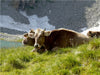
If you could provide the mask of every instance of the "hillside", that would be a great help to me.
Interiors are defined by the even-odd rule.
[[[62,48],[56,51],[52,52],[48,52],[48,51],[44,53],[40,54],[35,52],[33,53],[30,51],[34,48],[30,46],[16,48],[2,49],[0,49],[0,75],[100,75],[100,39],[93,39],[92,41],[87,44],[84,44],[74,48]]]
[[[100,0],[1,0],[0,7],[1,5],[0,12],[0,28],[1,32],[4,32],[13,34],[18,33],[18,34],[21,33],[17,31],[13,31],[16,30],[25,31],[30,29],[31,28],[35,29],[38,28],[46,28],[51,30],[55,28],[65,28],[74,30],[80,32],[82,31],[81,28],[85,28],[86,29],[96,26],[98,26],[97,22],[100,21]],[[26,13],[27,15],[27,17],[19,12],[22,11]],[[13,30],[9,30],[6,28],[13,29],[15,30]],[[7,26],[10,25],[12,26]]]

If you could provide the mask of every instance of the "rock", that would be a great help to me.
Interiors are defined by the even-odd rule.
[[[12,29],[11,29],[0,27],[0,32],[11,34],[17,35],[18,34],[23,34],[27,32],[25,32],[16,30]]]
[[[100,17],[100,0],[62,0],[64,1],[53,0],[53,2],[42,1],[38,3],[37,2],[37,7],[36,7],[33,9],[28,9],[26,10],[27,14],[31,16],[31,15],[36,14],[40,17],[42,17],[46,15],[47,15],[50,21],[49,22],[50,24],[55,26],[57,28],[66,28],[74,30],[80,32],[82,27],[83,29],[84,27],[89,28],[95,25],[95,24],[98,20]]]
[[[21,22],[21,23],[29,24],[29,20],[24,16],[21,14],[16,10],[18,6],[16,5],[13,7],[13,6],[9,5],[10,1],[7,1],[7,0],[4,1],[1,1],[0,7],[1,6],[0,8],[1,8],[0,15],[7,15],[13,18],[16,22]],[[14,7],[16,7],[14,8]]]
[[[24,24],[29,24],[29,23],[28,19],[17,11],[16,9],[21,8],[19,9],[23,8],[21,9],[25,8],[24,9],[29,16],[34,15],[34,14],[40,16],[38,17],[48,16],[49,20],[50,20],[49,22],[50,24],[55,26],[57,28],[65,28],[74,30],[79,32],[83,31],[80,29],[85,27],[88,28],[95,26],[97,21],[99,20],[100,16],[100,0],[65,0],[61,1],[55,0],[47,1],[49,0],[38,0],[41,2],[35,3],[35,0],[23,0],[23,3],[19,2],[20,0],[2,0],[0,5],[1,7],[0,6],[1,12],[0,10],[0,15],[7,15],[11,17],[17,22],[26,23]],[[34,9],[32,8],[30,7],[34,7]],[[12,2],[10,1],[14,1]],[[12,5],[10,4],[12,3]],[[28,9],[25,9],[26,8]]]

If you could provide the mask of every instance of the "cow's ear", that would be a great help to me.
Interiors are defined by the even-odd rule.
[[[36,32],[32,29],[31,28],[30,33],[34,33]]]
[[[33,38],[34,38],[34,33],[28,33],[28,37]]]
[[[49,36],[51,33],[51,31],[45,31],[44,34],[45,36]]]
[[[89,31],[89,34],[93,33],[91,32],[93,31]]]
[[[27,37],[28,35],[28,33],[26,33],[25,32],[24,37]]]

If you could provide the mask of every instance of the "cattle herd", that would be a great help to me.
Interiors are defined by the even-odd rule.
[[[82,44],[87,43],[94,37],[99,38],[100,36],[100,31],[90,31],[86,34],[88,35],[86,36],[78,32],[71,30],[63,28],[58,28],[60,29],[55,29],[51,31],[47,31],[44,29],[36,29],[35,32],[32,28],[29,33],[25,33],[24,36],[24,38],[22,42],[24,45],[28,45],[36,47],[32,50],[33,52],[36,51],[40,53],[47,51],[47,50],[52,51],[57,50],[59,48],[74,47]]]

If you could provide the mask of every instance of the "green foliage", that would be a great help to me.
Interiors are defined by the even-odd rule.
[[[92,39],[94,40],[90,41],[89,46],[88,46],[90,50],[94,50],[100,48],[100,39]]]
[[[51,52],[49,51],[45,52],[42,54],[40,54],[36,52],[32,52],[30,51],[34,48],[30,46],[29,46],[14,48],[4,49],[0,49],[0,75],[99,75],[100,73],[100,39],[93,39],[92,41],[87,44],[84,44],[74,48],[62,48],[56,51]]]
[[[73,75],[74,74],[76,74],[80,75],[81,67],[74,67],[72,70]]]

